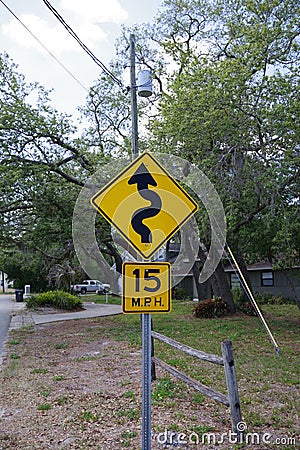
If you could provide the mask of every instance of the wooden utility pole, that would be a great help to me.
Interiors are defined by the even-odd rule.
[[[134,34],[130,34],[130,79],[131,101],[131,105],[132,127],[132,154],[134,160],[138,155],[138,125],[137,102],[137,89],[136,82],[135,59],[135,38]]]

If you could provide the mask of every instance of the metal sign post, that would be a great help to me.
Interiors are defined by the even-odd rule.
[[[130,314],[137,314],[142,313],[142,414],[142,450],[151,450],[151,379],[152,357],[151,322],[151,312],[156,313],[165,313],[171,311],[171,267],[170,263],[164,262],[125,262],[122,266],[123,294],[122,304],[123,308],[123,313]]]
[[[151,450],[151,314],[142,314],[142,450]]]

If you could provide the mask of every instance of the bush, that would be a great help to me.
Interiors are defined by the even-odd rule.
[[[262,293],[255,293],[255,298],[257,301],[259,305],[268,304],[279,304],[277,305],[289,304],[294,303],[294,301],[290,299],[283,297],[282,295],[276,296],[270,293],[266,292]]]
[[[174,299],[181,300],[186,298],[186,293],[184,289],[182,288],[175,288],[173,289],[173,293],[172,295]]]
[[[59,309],[69,310],[80,309],[84,306],[80,298],[69,293],[61,290],[57,290],[55,291],[50,291],[35,295],[33,295],[26,300],[27,308],[37,308],[45,306],[51,307],[55,307]]]
[[[256,315],[256,313],[250,301],[245,292],[241,289],[232,289],[233,300],[238,310],[248,315]]]
[[[250,301],[245,293],[242,289],[233,289],[232,292],[234,301],[238,309],[243,312],[249,315],[257,315]],[[276,296],[268,292],[256,293],[258,292],[254,293],[254,298],[259,305],[270,304],[276,305],[280,305],[294,303],[293,301],[280,295]]]
[[[226,303],[219,297],[215,297],[217,298],[209,299],[199,302],[199,303],[194,309],[194,313],[195,317],[200,318],[213,318],[222,317],[226,315],[228,311],[228,307]]]

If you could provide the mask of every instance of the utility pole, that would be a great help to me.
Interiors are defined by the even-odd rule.
[[[132,154],[134,160],[138,155],[138,125],[137,102],[137,93],[135,63],[135,38],[134,34],[130,34],[130,76],[131,104],[132,126]]]
[[[151,314],[146,313],[141,314],[142,334],[142,450],[151,450],[151,359]],[[132,159],[134,160],[138,155],[138,124],[137,101],[137,86],[135,66],[135,38],[134,34],[130,34],[130,73],[131,95],[132,134]]]

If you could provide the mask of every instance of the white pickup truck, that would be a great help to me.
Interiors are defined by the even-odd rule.
[[[110,288],[110,284],[104,284],[98,280],[84,280],[82,283],[78,284],[71,285],[71,290],[75,293],[79,293],[83,294],[90,293],[96,293],[103,294],[109,292]]]

